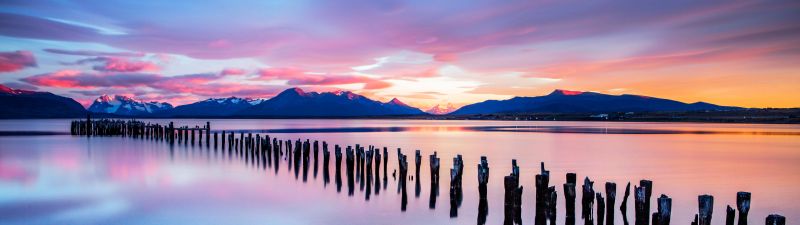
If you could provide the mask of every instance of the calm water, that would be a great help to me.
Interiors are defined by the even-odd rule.
[[[564,221],[563,185],[566,172],[577,172],[580,181],[586,176],[595,181],[595,190],[602,191],[605,181],[617,182],[617,209],[620,204],[626,182],[638,183],[641,178],[654,181],[653,200],[663,193],[673,198],[672,223],[688,224],[697,210],[697,196],[703,194],[714,195],[714,224],[723,224],[726,204],[734,205],[737,191],[752,191],[751,224],[761,224],[768,213],[778,213],[795,222],[800,217],[800,125],[782,125],[661,123],[537,122],[369,120],[211,120],[213,130],[235,130],[265,132],[282,139],[314,139],[340,145],[372,145],[389,147],[389,173],[397,167],[396,147],[409,156],[409,174],[414,175],[413,155],[416,148],[423,153],[419,194],[417,198],[415,180],[408,183],[408,204],[405,212],[401,211],[401,198],[397,191],[397,182],[389,177],[387,188],[382,187],[367,200],[356,183],[354,196],[348,196],[346,183],[338,194],[335,183],[324,184],[321,168],[316,178],[310,170],[306,183],[288,169],[285,160],[277,172],[200,146],[171,145],[161,142],[112,137],[75,137],[68,135],[31,135],[29,134],[67,132],[69,120],[0,120],[0,160],[0,224],[475,224],[478,216],[478,200],[476,166],[482,154],[488,157],[491,170],[488,195],[489,209],[487,224],[498,224],[503,222],[503,177],[510,172],[511,159],[517,159],[521,168],[521,182],[524,187],[522,214],[524,224],[533,224],[534,206],[534,176],[539,170],[539,162],[544,162],[551,173],[551,184],[558,187],[559,225]],[[464,197],[456,218],[451,218],[448,189],[452,157],[462,153],[465,162]],[[428,155],[436,151],[442,159],[440,192],[434,209],[429,209],[430,193]],[[176,120],[176,124],[203,125],[206,120]],[[628,207],[629,220],[633,223],[633,200],[631,196]],[[9,135],[10,131],[37,131],[24,135]],[[616,209],[617,224],[621,224],[621,216]]]

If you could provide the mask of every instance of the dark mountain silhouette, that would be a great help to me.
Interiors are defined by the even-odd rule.
[[[450,114],[455,115],[505,113],[593,113],[616,112],[674,112],[716,110],[727,110],[742,109],[737,107],[720,106],[703,102],[699,102],[690,104],[672,100],[638,95],[610,95],[591,92],[586,92],[562,90],[556,90],[548,95],[533,97],[516,97],[506,100],[490,100],[464,106]]]
[[[85,117],[87,112],[81,104],[72,99],[47,92],[41,92],[13,89],[0,84],[0,118],[64,118]]]
[[[212,98],[205,100],[185,105],[178,106],[173,109],[166,111],[160,114],[164,116],[187,117],[217,117],[230,116],[242,110],[258,104],[265,100],[261,99],[256,99],[232,97],[226,98]]]
[[[425,113],[418,109],[407,105],[396,99],[385,103],[372,100],[368,98],[348,91],[326,92],[305,92],[299,88],[292,88],[284,91],[272,98],[254,106],[243,110],[236,114],[241,116],[286,117],[347,117],[370,116],[407,115],[419,115]]]

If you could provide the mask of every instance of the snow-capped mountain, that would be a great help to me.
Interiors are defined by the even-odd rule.
[[[265,100],[263,99],[257,99],[233,97],[226,98],[212,98],[185,105],[178,106],[171,110],[165,112],[163,113],[172,116],[184,117],[205,116],[226,116],[231,115],[243,109],[259,104]]]
[[[425,114],[421,110],[407,105],[396,99],[390,101],[385,103],[373,100],[361,95],[348,91],[324,92],[305,92],[299,88],[292,88],[284,91],[274,97],[252,107],[247,108],[236,114],[243,116],[284,117],[345,117],[368,116],[405,115],[414,115]]]
[[[436,105],[426,111],[426,113],[437,115],[442,115],[447,114],[456,110],[458,109],[455,107],[450,103],[449,102],[446,106],[442,106],[439,104]]]
[[[112,97],[107,95],[102,95],[94,101],[88,109],[91,112],[112,114],[129,116],[150,115],[166,111],[174,108],[171,104],[164,102],[147,102],[134,99],[129,97],[117,95]]]

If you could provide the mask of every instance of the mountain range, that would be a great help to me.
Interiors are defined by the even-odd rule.
[[[426,113],[436,115],[443,115],[448,114],[458,109],[459,108],[454,107],[451,103],[449,103],[445,106],[443,106],[438,104],[425,111]]]
[[[96,113],[105,113],[126,116],[142,116],[162,113],[174,108],[171,104],[164,102],[147,102],[134,99],[130,97],[116,95],[112,97],[107,95],[102,95],[93,102],[88,109],[88,111]]]
[[[227,98],[212,98],[205,100],[185,105],[178,106],[171,110],[166,111],[161,115],[179,117],[219,117],[230,116],[242,110],[259,104],[265,100],[261,99],[242,98],[234,97],[229,97]]]
[[[323,92],[305,92],[299,88],[292,88],[284,91],[274,97],[264,101],[261,103],[245,109],[237,113],[237,115],[259,117],[344,117],[367,116],[413,115],[421,115],[425,113],[418,109],[410,106],[402,102],[396,98],[384,103],[367,98],[349,91]]]
[[[26,118],[83,117],[88,112],[110,115],[133,117],[227,117],[272,118],[337,117],[404,116],[436,114],[462,115],[506,113],[593,113],[616,112],[668,112],[737,110],[743,108],[716,105],[702,102],[687,103],[666,99],[635,95],[610,95],[592,92],[556,90],[547,95],[532,97],[516,97],[505,100],[490,100],[464,106],[458,109],[449,104],[445,106],[438,105],[424,112],[395,98],[386,102],[376,101],[364,96],[348,91],[322,92],[306,92],[299,88],[290,88],[269,99],[256,99],[236,97],[220,98],[213,98],[175,107],[165,102],[146,102],[123,96],[101,96],[94,101],[87,110],[74,100],[46,92],[16,90],[0,85],[0,118]]]
[[[673,100],[637,95],[610,95],[593,92],[587,92],[563,90],[556,90],[547,95],[534,97],[516,97],[506,100],[489,100],[464,106],[449,114],[458,115],[504,113],[593,113],[616,112],[670,112],[716,110],[725,110],[742,109],[737,107],[720,106],[704,102],[686,103]]]
[[[14,89],[8,87],[0,84],[0,118],[70,118],[86,116],[86,109],[78,102],[70,98],[60,96],[47,92],[42,92]]]

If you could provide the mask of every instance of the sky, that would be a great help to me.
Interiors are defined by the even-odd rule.
[[[439,104],[463,105],[491,99],[545,95],[556,89],[591,91],[609,94],[638,94],[691,102],[701,101],[724,105],[751,107],[800,107],[800,2],[787,0],[755,1],[683,1],[602,0],[584,1],[560,0],[443,1],[343,0],[231,1],[5,0],[0,2],[0,84],[19,89],[46,91],[71,97],[86,105],[102,94],[131,96],[146,101],[165,101],[178,105],[205,99],[231,96],[268,98],[289,87],[299,87],[307,91],[349,90],[384,102],[395,97],[410,105],[426,108]]]

